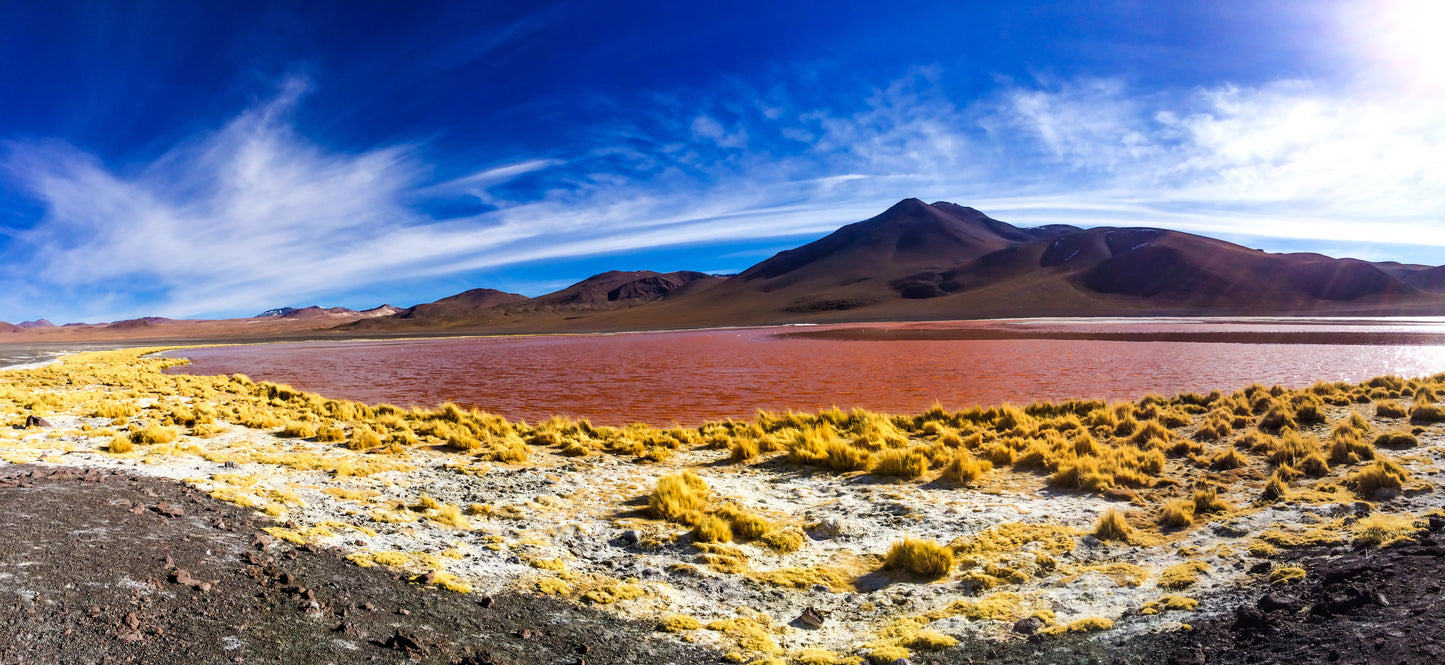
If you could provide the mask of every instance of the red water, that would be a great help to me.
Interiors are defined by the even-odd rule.
[[[1379,374],[1422,375],[1445,371],[1445,346],[1371,346],[1052,340],[849,341],[776,338],[779,328],[603,335],[275,344],[182,350],[171,354],[192,358],[193,365],[176,369],[197,374],[238,373],[343,399],[431,407],[447,400],[532,423],[553,415],[585,417],[599,424],[696,424],[711,419],[751,417],[757,409],[816,411],[833,405],[897,413],[920,412],[936,401],[951,409],[1008,402],[1075,399],[1135,399],[1145,394],[1237,389],[1254,382],[1302,387],[1317,380],[1357,382]]]

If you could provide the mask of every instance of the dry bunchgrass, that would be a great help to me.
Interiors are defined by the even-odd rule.
[[[1346,483],[1362,498],[1367,500],[1392,497],[1399,493],[1405,483],[1410,479],[1410,475],[1401,466],[1389,459],[1377,458],[1371,464],[1361,468],[1346,479]]]
[[[138,444],[161,444],[174,442],[180,435],[172,428],[152,423],[145,427],[133,430],[130,435],[131,442]]]
[[[1115,541],[1128,542],[1133,539],[1135,530],[1127,521],[1122,513],[1114,509],[1108,509],[1095,524],[1093,535],[1101,541]]]
[[[709,503],[708,488],[707,483],[691,471],[684,471],[660,478],[648,499],[649,510],[658,518],[685,525],[694,525],[701,519]]]
[[[915,450],[907,449],[890,449],[884,451],[877,457],[877,461],[871,472],[875,475],[898,477],[908,479],[917,478],[927,472],[929,466],[928,459],[921,453]]]
[[[981,477],[993,469],[993,463],[987,460],[976,460],[966,451],[961,450],[950,457],[942,470],[941,478],[957,483],[969,485],[976,483]]]
[[[904,540],[893,543],[885,558],[884,567],[888,569],[899,569],[930,578],[937,578],[946,575],[952,570],[954,559],[952,550],[931,540],[917,539],[905,536]]]
[[[1409,415],[1409,411],[1402,405],[1398,402],[1393,400],[1385,400],[1376,403],[1376,417],[1385,418],[1401,418]]]

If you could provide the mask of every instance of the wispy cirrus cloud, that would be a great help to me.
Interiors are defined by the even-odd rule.
[[[391,145],[350,153],[320,148],[293,129],[290,111],[304,102],[305,82],[287,81],[275,97],[246,110],[214,132],[193,138],[138,169],[110,167],[73,146],[41,140],[9,144],[3,172],[45,207],[43,219],[12,242],[6,258],[11,279],[27,285],[11,303],[58,295],[75,304],[62,318],[109,318],[146,313],[234,315],[400,279],[425,280],[537,261],[664,247],[815,234],[870,216],[903,196],[956,200],[1016,223],[1163,226],[1210,234],[1445,247],[1445,171],[1437,162],[1445,146],[1445,104],[1427,95],[1406,100],[1327,89],[1302,81],[1178,90],[1138,90],[1123,80],[1099,79],[1004,85],[980,100],[950,100],[940,83],[947,72],[922,68],[879,87],[839,92],[826,100],[796,98],[779,85],[754,88],[742,83],[649,98],[651,111],[598,127],[587,141],[544,155],[505,155],[438,182],[418,145]],[[475,200],[481,211],[457,217],[426,213],[426,202],[447,197]]]

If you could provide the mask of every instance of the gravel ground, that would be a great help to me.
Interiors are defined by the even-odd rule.
[[[602,615],[567,601],[536,596],[455,594],[411,583],[380,569],[360,569],[330,551],[298,548],[269,539],[249,512],[209,498],[175,481],[127,476],[103,470],[15,465],[0,470],[0,662],[6,663],[289,663],[412,662],[435,663],[719,663],[722,655],[672,641],[656,639],[653,627]]]

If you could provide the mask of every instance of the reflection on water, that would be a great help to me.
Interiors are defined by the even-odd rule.
[[[1017,339],[987,340],[840,341],[824,339],[779,339],[777,328],[660,333],[281,344],[175,351],[195,364],[173,370],[207,374],[241,373],[339,398],[429,407],[448,400],[532,423],[555,414],[589,418],[602,425],[632,422],[696,424],[709,419],[750,417],[757,409],[814,411],[834,405],[900,413],[919,412],[936,401],[951,409],[1007,402],[1074,399],[1133,399],[1145,394],[1237,389],[1254,382],[1302,387],[1317,380],[1357,382],[1378,374],[1422,375],[1445,371],[1445,346],[1384,346]]]

